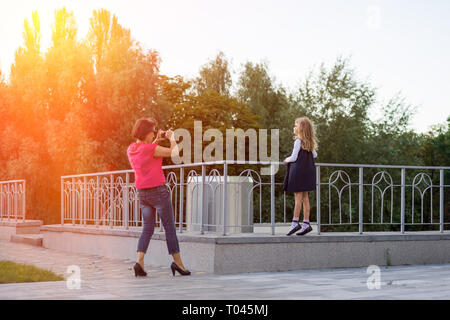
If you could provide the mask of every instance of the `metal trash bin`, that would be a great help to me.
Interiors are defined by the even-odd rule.
[[[205,176],[203,207],[201,211],[202,197],[202,176],[195,176],[188,179],[186,190],[186,215],[187,231],[200,231],[203,223],[203,231],[211,231],[220,232],[223,227],[223,176]],[[227,196],[226,231],[233,233],[253,233],[253,195],[252,191],[253,185],[253,178],[244,176],[228,176],[227,181]]]

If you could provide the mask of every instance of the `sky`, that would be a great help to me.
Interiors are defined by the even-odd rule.
[[[0,68],[7,78],[15,50],[21,45],[24,19],[31,19],[32,11],[37,10],[41,20],[42,42],[44,49],[50,44],[54,10],[63,6],[74,12],[78,26],[78,38],[84,37],[88,31],[90,18],[94,9],[105,8],[117,15],[121,25],[130,29],[133,37],[146,49],[157,49],[162,59],[160,72],[169,76],[180,75],[187,77],[196,77],[201,66],[214,57],[222,50],[231,62],[232,68],[237,74],[244,62],[267,62],[271,73],[279,83],[294,91],[311,70],[316,70],[322,62],[329,68],[339,56],[348,57],[358,79],[369,82],[376,88],[380,104],[385,103],[397,93],[401,93],[407,103],[415,107],[416,112],[411,122],[411,128],[418,132],[426,132],[431,125],[446,123],[450,110],[450,1],[446,0],[370,0],[257,0],[230,0],[224,1],[208,0],[121,0],[80,0],[76,1],[58,0],[17,0],[1,2],[0,7]],[[377,108],[370,114],[375,120],[382,115]]]

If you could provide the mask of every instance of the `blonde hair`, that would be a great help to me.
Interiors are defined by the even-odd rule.
[[[318,149],[318,141],[315,135],[315,130],[313,122],[307,117],[299,117],[301,118],[296,118],[295,122],[297,125],[296,135],[293,136],[293,139],[300,139],[302,143],[302,148],[307,151],[311,152]]]

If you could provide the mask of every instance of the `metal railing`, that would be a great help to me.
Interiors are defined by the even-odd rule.
[[[450,195],[448,191],[449,185],[444,183],[445,173],[449,173],[450,167],[405,166],[389,165],[363,165],[318,163],[316,167],[317,176],[316,191],[316,211],[319,234],[322,226],[351,225],[358,226],[358,232],[362,233],[365,226],[376,226],[387,225],[398,228],[404,234],[406,226],[439,226],[439,231],[444,232],[444,226],[450,223],[448,208]],[[325,204],[327,214],[322,215],[323,204],[321,199],[323,190],[327,193],[328,203]],[[328,179],[324,180],[320,170],[327,172]],[[341,168],[333,171],[329,168],[337,168]],[[321,186],[328,186],[326,190]],[[333,200],[333,195],[338,198]],[[447,206],[447,214],[444,213]]]
[[[317,221],[317,232],[326,231],[331,227],[344,227],[360,233],[375,226],[386,226],[404,233],[407,226],[438,226],[441,233],[450,222],[449,215],[444,213],[449,201],[448,185],[444,184],[444,175],[449,171],[450,167],[429,167],[316,163],[316,192],[311,192],[311,221]],[[270,234],[275,235],[275,228],[290,221],[292,217],[293,195],[283,191],[283,181],[286,169],[282,162],[246,161],[217,161],[209,162],[163,166],[166,176],[166,182],[173,204],[175,221],[180,233],[186,230],[195,230],[201,233],[212,231],[225,235],[230,232],[241,232],[246,228],[251,231],[254,225],[264,223],[270,226]],[[129,228],[142,226],[142,218],[135,186],[133,170],[116,171],[66,176],[61,177],[61,223]],[[257,170],[269,166],[276,174],[262,176]]]
[[[0,181],[0,221],[16,221],[19,219],[25,220],[26,206],[26,180],[12,180],[8,181]]]

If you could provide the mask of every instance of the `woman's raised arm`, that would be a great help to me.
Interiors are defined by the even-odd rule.
[[[180,153],[179,152],[178,146],[174,138],[173,131],[169,130],[167,130],[166,135],[170,142],[170,148],[159,146],[156,147],[154,153],[154,157],[167,157],[176,156]]]

